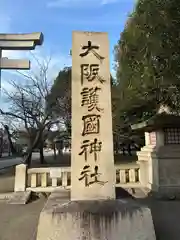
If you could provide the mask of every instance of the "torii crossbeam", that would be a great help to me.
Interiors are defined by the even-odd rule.
[[[38,32],[39,33],[21,34],[0,34],[0,88],[1,86],[1,71],[2,69],[11,70],[29,70],[30,68],[30,61],[25,59],[13,59],[3,58],[2,55],[2,51],[5,50],[34,50],[37,45],[42,45],[43,41],[43,34]]]

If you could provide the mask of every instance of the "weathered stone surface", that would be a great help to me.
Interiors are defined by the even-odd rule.
[[[58,239],[65,240],[105,240],[103,239],[112,240],[152,240],[156,239],[154,229],[151,213],[148,208],[138,205],[132,200],[119,200],[85,201],[67,201],[58,205],[57,202],[60,198],[57,195],[52,202],[48,200],[47,204],[41,213],[38,227],[37,240],[47,240],[51,239],[54,240]],[[52,203],[54,200],[54,208]]]
[[[70,202],[70,191],[68,190],[57,190],[53,192],[52,192],[47,201],[46,205],[44,207],[43,211],[50,212],[48,211],[52,212],[52,208],[53,209],[57,208],[63,204],[68,202],[69,200]]]
[[[25,192],[14,192],[14,194],[12,194],[8,201],[9,204],[26,204],[30,198],[31,194],[31,192],[27,192],[27,191]]]
[[[71,200],[84,200],[107,199],[115,199],[115,174],[113,152],[112,118],[111,109],[110,67],[109,64],[109,47],[108,34],[103,32],[77,32],[73,32],[72,57],[72,135],[71,168],[71,181],[72,185],[71,190]]]

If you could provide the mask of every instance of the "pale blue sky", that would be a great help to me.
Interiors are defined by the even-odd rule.
[[[120,36],[120,33],[123,29],[129,13],[133,10],[135,0],[28,0],[0,0],[0,32],[9,33],[26,33],[40,31],[44,33],[44,44],[38,49],[37,53],[43,55],[52,55],[54,63],[54,70],[58,72],[63,66],[71,65],[71,58],[69,55],[72,43],[72,30],[95,31],[104,31],[109,32],[111,69],[113,68],[113,49]],[[17,53],[10,52],[8,53],[4,53],[5,56],[10,56],[16,58],[26,56],[26,53],[15,52]],[[3,80],[8,73],[3,72]]]

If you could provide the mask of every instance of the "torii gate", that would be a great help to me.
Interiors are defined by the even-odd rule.
[[[0,34],[0,91],[1,89],[1,71],[2,69],[11,70],[29,70],[30,68],[30,61],[25,59],[13,59],[3,58],[2,55],[2,51],[5,50],[34,50],[37,45],[42,45],[43,41],[43,34],[40,32],[36,33],[24,34]],[[0,154],[1,156],[2,146],[2,141],[0,144]]]
[[[14,59],[2,58],[2,51],[5,50],[34,50],[37,45],[42,45],[43,41],[43,34],[40,32],[36,33],[24,34],[0,34],[0,89],[1,87],[1,71],[2,69],[11,70],[29,70],[30,68],[30,62],[29,60],[19,59]]]

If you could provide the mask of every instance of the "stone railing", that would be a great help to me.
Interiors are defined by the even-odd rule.
[[[41,168],[31,168],[27,169],[26,165],[22,164],[16,166],[15,184],[14,191],[23,191],[46,192],[51,192],[57,188],[68,189],[71,187],[71,167],[63,167]],[[137,187],[140,185],[139,180],[139,166],[136,164],[121,164],[115,165],[116,183],[116,187],[120,187],[129,188]]]
[[[138,186],[139,182],[140,169],[138,164],[118,164],[120,165],[115,165],[116,173],[116,187],[134,187]]]
[[[69,167],[63,167],[59,168],[55,167],[53,168],[31,168],[27,170],[27,185],[26,190],[29,191],[27,190],[33,191],[33,189],[36,189],[37,192],[42,192],[45,188],[47,192],[51,192],[56,188],[69,188],[71,184],[71,168]],[[56,173],[54,177],[52,176],[51,178],[51,171],[53,175],[53,171],[54,172]]]

